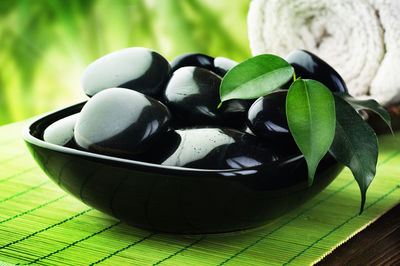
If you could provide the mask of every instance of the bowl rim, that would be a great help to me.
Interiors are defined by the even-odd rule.
[[[298,154],[282,158],[269,163],[246,168],[234,169],[208,169],[192,168],[177,166],[169,166],[116,157],[84,151],[49,143],[37,137],[33,136],[32,132],[37,125],[41,123],[47,124],[47,126],[61,119],[77,113],[74,109],[82,108],[87,101],[83,101],[72,105],[54,110],[43,114],[36,117],[26,125],[23,127],[22,136],[25,142],[45,149],[73,156],[77,156],[92,160],[102,161],[102,162],[106,161],[111,164],[121,166],[121,165],[138,167],[146,169],[174,172],[174,174],[194,175],[207,173],[220,175],[230,177],[240,175],[249,175],[256,174],[266,168],[274,168],[282,166],[290,162],[303,159],[305,157],[301,154]]]

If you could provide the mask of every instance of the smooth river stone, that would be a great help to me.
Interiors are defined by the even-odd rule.
[[[256,166],[272,162],[278,160],[278,155],[274,154],[266,145],[262,143],[254,136],[233,129],[223,128],[196,128],[192,129],[188,129],[172,131],[168,132],[168,135],[163,137],[165,145],[160,147],[157,155],[162,157],[158,159],[162,165],[204,169],[238,169]]]
[[[176,57],[171,63],[172,72],[173,72],[180,68],[188,66],[193,66],[205,68],[209,70],[213,70],[214,66],[214,58],[210,56],[204,54],[198,53],[186,53]]]
[[[137,155],[150,148],[152,145],[167,129],[170,118],[170,114],[166,106],[153,98],[138,92],[123,88],[111,88],[98,93],[89,100],[82,109],[76,124],[74,134],[77,144],[82,148],[86,150],[119,157],[132,158]]]
[[[74,146],[74,127],[78,117],[79,113],[61,119],[53,123],[44,130],[43,137],[44,141],[54,144],[62,146]]]
[[[234,127],[241,129],[245,125],[246,113],[252,102],[251,100],[232,100],[224,102],[219,110],[217,107],[220,102],[219,89],[221,81],[221,77],[205,68],[189,66],[180,68],[174,72],[169,82],[166,87],[163,99],[165,103],[171,110],[176,123],[183,127],[192,126],[210,125]]]
[[[214,60],[213,65],[214,63],[214,69],[213,71],[222,77],[230,70],[237,65],[238,65],[238,62],[235,61],[228,58],[222,57],[216,57]]]
[[[257,99],[248,110],[247,121],[248,128],[258,137],[263,140],[268,141],[272,147],[276,147],[284,153],[298,153],[298,148],[289,130],[286,115],[286,102],[287,90],[278,90]]]
[[[210,56],[204,54],[198,53],[187,53],[179,56],[174,59],[171,63],[172,70],[173,72],[180,68],[184,67],[189,66],[201,67],[209,70],[217,74],[222,77],[232,68],[238,64],[237,62],[225,57],[218,57],[214,58]]]
[[[308,51],[302,50],[294,50],[286,56],[286,61],[290,63],[293,67],[295,71],[297,77],[300,77],[304,79],[313,79],[322,83],[327,87],[333,92],[342,92],[347,93],[347,87],[344,81],[340,75],[327,63],[317,56]]]
[[[82,86],[85,93],[90,97],[103,90],[108,88],[119,87],[131,89],[156,98],[160,93],[171,74],[171,68],[167,60],[162,56],[156,52],[146,48],[138,47],[132,47],[110,53],[98,59],[89,65],[84,71],[82,78]]]

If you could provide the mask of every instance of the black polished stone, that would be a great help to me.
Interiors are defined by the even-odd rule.
[[[204,54],[198,53],[187,53],[180,55],[174,59],[171,63],[171,67],[172,71],[173,72],[182,67],[189,66],[193,66],[205,68],[209,70],[213,70],[214,68],[214,58],[210,56]]]
[[[230,70],[239,63],[228,58],[222,57],[216,57],[214,60],[213,65],[214,63],[214,68],[211,70],[216,73],[222,77],[224,77],[226,73]]]
[[[267,141],[275,147],[279,147],[280,150],[291,153],[298,152],[297,146],[289,130],[286,117],[286,108],[285,110],[287,91],[285,90],[278,90],[262,97],[258,98],[249,109],[246,122],[250,130],[257,136]]]
[[[228,58],[224,57],[218,57],[214,58],[210,56],[204,54],[198,53],[187,53],[179,56],[174,59],[171,63],[171,67],[173,72],[182,67],[189,66],[201,67],[209,70],[217,74],[223,78],[227,72],[232,68],[238,64],[238,63]]]
[[[170,128],[170,129],[159,137],[154,144],[155,149],[150,149],[142,153],[137,160],[143,162],[157,164],[161,164],[165,159],[170,157],[178,148],[181,142],[181,136],[174,129]]]
[[[89,65],[85,70],[82,77],[82,86],[85,93],[90,97],[105,89],[115,87],[119,87],[131,89],[153,97],[158,97],[163,89],[171,74],[171,66],[165,58],[156,52],[146,48],[138,47],[133,47],[114,52],[106,55],[98,59]]]
[[[76,123],[74,135],[77,144],[84,149],[93,152],[121,157],[131,158],[150,148],[157,138],[167,130],[170,114],[166,106],[154,99],[138,92],[122,88],[111,88],[98,93],[89,100],[83,108]]]
[[[322,83],[326,86],[333,92],[347,92],[347,88],[345,83],[341,76],[327,63],[317,56],[308,51],[302,50],[294,50],[286,56],[286,61],[290,63],[293,67],[295,71],[296,76],[305,79],[313,79]],[[289,84],[285,87],[287,88],[291,85]]]
[[[77,104],[49,114],[33,121],[23,131],[24,139],[33,157],[46,174],[60,187],[84,203],[124,221],[131,225],[150,230],[185,234],[214,233],[243,230],[263,225],[293,210],[323,190],[337,175],[343,167],[328,154],[322,160],[317,170],[313,184],[309,187],[307,183],[307,168],[304,158],[298,155],[280,159],[274,162],[243,169],[217,170],[205,170],[157,165],[81,151],[47,143],[42,138],[44,130],[53,123],[65,117],[78,113],[84,104]]]
[[[76,147],[76,144],[74,140],[74,130],[75,124],[79,114],[76,114],[66,117],[55,122],[49,126],[44,130],[43,137],[44,141],[54,144],[62,146],[71,147]]]
[[[164,146],[158,145],[157,153],[162,154],[163,158],[158,162],[162,165],[187,167],[187,168],[210,169],[238,169],[251,167],[269,163],[279,160],[279,155],[270,150],[266,144],[259,141],[255,136],[229,128],[195,128],[172,131],[165,137]]]
[[[182,67],[175,71],[165,89],[164,100],[165,104],[169,107],[173,115],[174,123],[177,127],[198,126],[207,125],[228,126],[237,128],[241,128],[245,125],[246,113],[253,100],[232,100],[224,102],[219,110],[217,107],[220,102],[219,91],[220,84],[222,79],[214,73],[201,67]]]

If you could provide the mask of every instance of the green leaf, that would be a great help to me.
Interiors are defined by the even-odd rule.
[[[298,78],[290,87],[286,99],[286,113],[289,128],[294,139],[300,150],[303,154],[306,160],[308,168],[308,184],[312,185],[316,169],[320,161],[327,152],[333,140],[335,131],[335,106],[334,99],[331,92],[326,86],[319,82],[312,80]]]
[[[271,54],[262,54],[264,55],[259,55],[246,60],[234,67],[225,75],[220,86],[220,97],[222,102],[231,99],[251,99],[261,97],[279,88],[291,79],[294,73],[294,70],[292,66],[282,58]]]
[[[369,110],[376,113],[377,114],[381,117],[388,126],[393,134],[393,130],[391,124],[391,118],[389,114],[379,103],[372,99],[366,100],[359,100],[355,99],[349,95],[347,94],[337,94],[341,97],[347,101],[354,109],[358,111],[361,110]]]
[[[350,168],[359,186],[361,194],[361,203],[360,214],[362,213],[365,203],[367,189],[375,176],[378,153],[378,145],[376,136],[373,130],[360,116],[351,105],[341,98],[335,95],[336,113],[336,127],[335,138],[329,151],[336,160]]]

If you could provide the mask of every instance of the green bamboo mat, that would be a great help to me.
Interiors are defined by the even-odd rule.
[[[358,215],[360,200],[358,188],[349,171],[345,170],[330,186],[312,200],[297,209],[262,227],[250,230],[226,234],[200,235],[177,235],[154,233],[132,227],[87,206],[65,193],[49,180],[33,160],[21,138],[21,130],[26,122],[0,127],[0,264],[82,265],[106,264],[111,265],[224,265],[307,265],[316,261],[399,202],[400,196],[400,137],[382,136],[379,140],[381,149],[376,177],[368,191],[365,212],[360,216]]]

